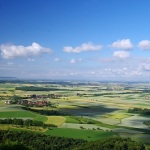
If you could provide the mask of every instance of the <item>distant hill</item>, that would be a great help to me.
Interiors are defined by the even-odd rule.
[[[14,77],[0,77],[0,80],[18,80],[18,78]]]

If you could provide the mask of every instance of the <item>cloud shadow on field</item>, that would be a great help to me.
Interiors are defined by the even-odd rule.
[[[71,114],[72,115],[83,116],[96,117],[98,115],[104,115],[108,113],[111,113],[118,110],[122,110],[118,108],[110,108],[103,106],[105,105],[93,106],[86,106],[72,105],[76,107],[71,108],[69,107],[68,109],[66,105],[66,108],[60,108],[57,110],[63,113]]]

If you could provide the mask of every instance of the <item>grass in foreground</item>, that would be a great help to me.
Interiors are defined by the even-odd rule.
[[[52,128],[54,129],[48,130],[46,131],[45,134],[53,136],[65,137],[78,139],[82,139],[90,141],[98,140],[108,138],[113,137],[117,135],[119,134],[117,134],[112,132],[104,131],[87,130],[81,129],[73,129],[65,128],[67,129],[57,128]]]

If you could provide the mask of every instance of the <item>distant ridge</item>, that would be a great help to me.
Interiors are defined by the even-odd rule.
[[[14,77],[0,77],[0,80],[18,80],[18,78]]]

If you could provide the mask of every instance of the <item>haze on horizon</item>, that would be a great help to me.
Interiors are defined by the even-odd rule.
[[[91,80],[137,81],[150,81],[150,29],[149,31],[150,23],[150,8],[149,10],[150,0],[112,0],[114,1],[106,0],[39,0],[35,1],[27,0],[0,0],[0,15],[1,21],[0,26],[0,77],[14,77],[26,79],[53,79],[58,80],[62,79]]]

